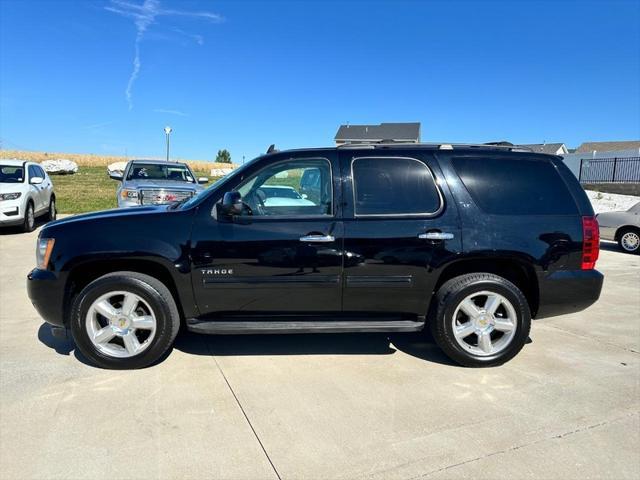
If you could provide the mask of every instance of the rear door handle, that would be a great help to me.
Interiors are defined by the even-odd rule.
[[[312,235],[308,235],[301,237],[298,239],[302,242],[328,243],[333,242],[335,241],[335,237],[331,235],[326,235],[310,234]]]
[[[454,238],[454,234],[445,232],[425,232],[427,233],[422,233],[418,235],[418,238],[428,240],[450,240]]]

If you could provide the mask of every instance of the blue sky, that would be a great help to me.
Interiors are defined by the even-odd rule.
[[[280,148],[330,145],[339,124],[421,121],[423,141],[481,142],[503,139],[518,143],[562,141],[571,146],[587,141],[640,139],[640,1],[613,2],[533,1],[465,2],[372,2],[292,1],[288,2],[131,0],[44,1],[0,0],[0,136],[2,148],[161,157],[164,153],[164,125],[173,126],[172,152],[176,157],[212,160],[218,148],[229,148],[234,162],[252,158],[274,143]]]

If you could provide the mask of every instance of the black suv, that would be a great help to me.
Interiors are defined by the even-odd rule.
[[[594,269],[599,250],[598,226],[587,196],[560,157],[536,154],[510,147],[479,145],[421,145],[377,144],[272,152],[251,161],[189,200],[167,206],[145,206],[79,215],[45,225],[40,234],[37,247],[38,267],[28,274],[28,289],[32,303],[58,336],[70,331],[79,350],[99,367],[136,368],[152,364],[170,349],[181,326],[193,332],[213,334],[326,332],[405,332],[429,329],[438,345],[456,362],[470,367],[502,364],[517,354],[528,339],[531,319],[581,311],[599,298],[604,277]]]

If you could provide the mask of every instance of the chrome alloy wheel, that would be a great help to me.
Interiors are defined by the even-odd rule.
[[[134,293],[123,291],[113,291],[101,296],[93,302],[88,311],[85,320],[87,334],[94,347],[103,354],[117,358],[128,358],[139,354],[150,346],[156,333],[157,324],[155,314],[146,301]]]
[[[515,309],[509,300],[500,294],[489,291],[480,291],[467,296],[457,307],[452,318],[454,338],[463,349],[474,355],[481,356],[487,356],[496,354],[504,350],[512,341],[516,333],[517,317]]]
[[[635,232],[631,231],[625,233],[621,238],[620,242],[623,249],[629,252],[633,252],[639,249],[640,243],[640,236]]]

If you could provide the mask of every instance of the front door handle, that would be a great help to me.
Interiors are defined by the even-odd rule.
[[[446,240],[450,240],[454,238],[454,236],[452,233],[442,232],[428,232],[424,233],[418,234],[418,238],[428,240],[433,240],[437,241]]]
[[[300,236],[300,241],[303,242],[328,243],[333,242],[335,241],[335,237],[331,235],[311,234],[301,237]]]

